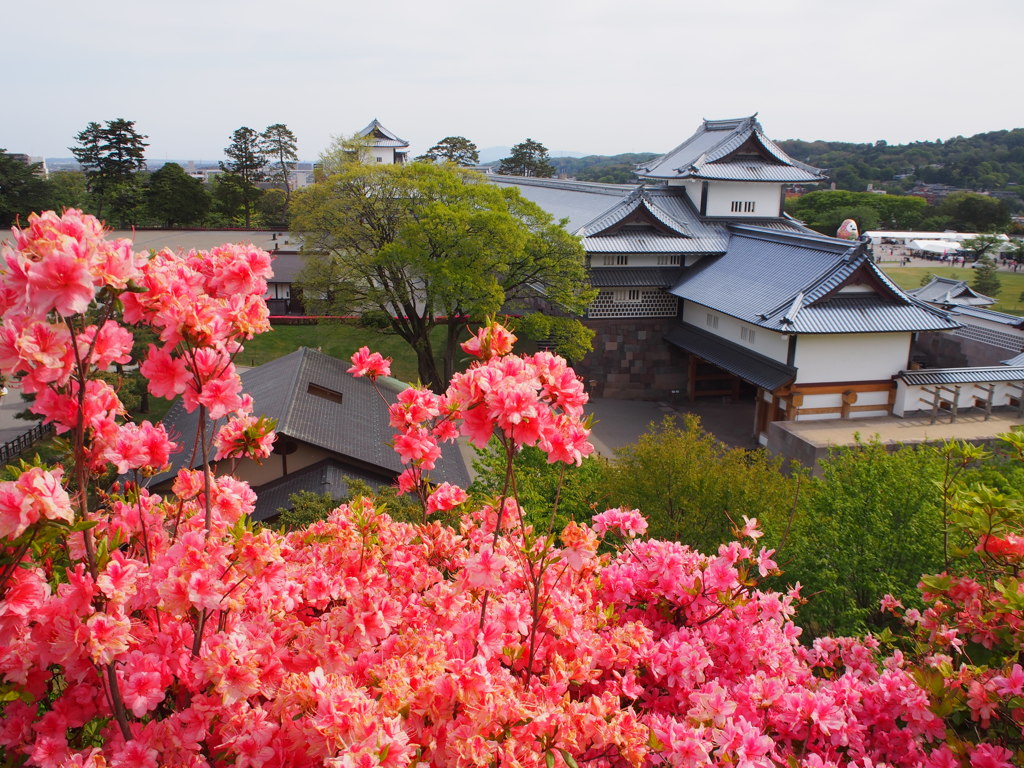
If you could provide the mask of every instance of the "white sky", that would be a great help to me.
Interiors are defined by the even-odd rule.
[[[168,2],[106,0],[87,12],[73,0],[52,0],[35,5],[7,29],[0,59],[8,81],[0,147],[30,155],[67,156],[75,135],[91,120],[130,119],[149,137],[151,159],[219,160],[233,130],[284,122],[297,134],[301,159],[314,159],[335,135],[350,135],[376,117],[421,153],[446,135],[464,135],[482,148],[535,138],[551,149],[600,154],[669,150],[692,132],[702,118],[728,118],[757,113],[769,137],[902,143],[1024,127],[1021,41],[1024,4],[1021,0],[565,0],[390,0],[381,3],[344,0],[175,0]]]

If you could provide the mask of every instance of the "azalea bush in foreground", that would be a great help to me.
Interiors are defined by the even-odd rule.
[[[539,448],[552,462],[579,463],[589,454],[582,385],[558,356],[512,357],[513,336],[496,324],[481,330],[464,348],[480,359],[441,395],[410,388],[391,409],[396,448],[407,465],[398,486],[421,500],[423,522],[400,524],[365,498],[337,508],[328,519],[288,535],[248,525],[255,496],[245,484],[223,473],[234,458],[267,456],[272,426],[254,414],[231,364],[241,342],[266,328],[267,253],[234,245],[206,253],[135,255],[127,242],[107,242],[95,220],[72,211],[33,218],[4,254],[0,370],[37,396],[33,408],[70,439],[68,466],[13,466],[0,486],[0,748],[6,764],[102,766],[579,766],[583,765],[1008,766],[1019,738],[1020,669],[978,669],[963,678],[961,657],[929,648],[969,633],[978,644],[1020,644],[1015,635],[993,634],[993,623],[1015,617],[1015,595],[998,615],[973,611],[975,597],[997,593],[998,583],[931,585],[935,614],[921,619],[921,652],[883,657],[875,640],[824,639],[802,649],[791,617],[798,594],[761,590],[757,580],[776,570],[772,552],[759,547],[756,520],[746,518],[734,541],[707,555],[673,542],[646,540],[646,522],[637,510],[610,509],[550,536],[527,526],[517,500],[514,458],[523,445]],[[131,338],[119,319],[155,328],[161,343],[146,350],[143,372],[155,397],[182,397],[186,408],[200,411],[200,434],[175,437],[203,466],[179,473],[169,494],[150,493],[144,480],[165,465],[174,446],[159,426],[124,424],[117,394],[97,373],[130,355]],[[462,434],[481,446],[495,436],[504,450],[507,482],[489,503],[468,509],[463,489],[428,480],[441,443]],[[999,516],[983,547],[1006,566],[1024,555],[1009,515]],[[387,361],[362,349],[351,371],[372,378],[386,373]],[[432,516],[462,510],[458,527],[444,526]],[[129,481],[103,487],[111,467]],[[218,421],[212,445],[205,444],[203,426]],[[958,683],[982,686],[960,701]],[[947,713],[939,696],[954,697]]]

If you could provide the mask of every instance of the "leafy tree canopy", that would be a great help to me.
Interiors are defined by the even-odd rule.
[[[189,176],[181,166],[175,163],[168,163],[150,175],[145,195],[147,208],[151,216],[167,229],[179,225],[194,225],[202,222],[210,208],[211,198],[200,180]]]
[[[11,154],[0,148],[0,226],[11,226],[19,217],[24,218],[31,212],[45,209],[48,205],[50,197],[50,190],[45,180],[40,177],[41,163],[28,163],[28,158],[23,155]]]
[[[580,242],[535,204],[521,197],[517,190],[495,187],[476,174],[452,167],[421,163],[382,166],[348,163],[327,180],[296,192],[293,202],[291,228],[303,241],[309,260],[299,280],[308,306],[318,314],[376,313],[416,351],[421,380],[433,387],[443,387],[454,371],[460,338],[470,318],[480,318],[523,306],[522,302],[539,300],[569,316],[581,314],[595,295],[588,284],[584,255]],[[441,370],[436,365],[429,332],[440,323],[448,326]]]

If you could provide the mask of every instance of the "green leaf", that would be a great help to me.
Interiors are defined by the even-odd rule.
[[[555,758],[553,753],[550,749],[545,752],[545,761],[547,768],[554,768],[555,762]]]
[[[559,748],[559,751],[562,756],[564,761],[569,768],[579,768],[578,764],[573,756],[565,749]]]

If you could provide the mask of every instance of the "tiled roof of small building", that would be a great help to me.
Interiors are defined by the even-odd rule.
[[[995,299],[981,294],[973,290],[965,281],[942,277],[933,277],[929,283],[918,288],[907,291],[908,294],[923,301],[939,304],[948,305],[987,306],[995,303]]]
[[[389,424],[387,406],[367,379],[354,377],[347,373],[349,363],[308,348],[303,348],[282,357],[241,373],[243,390],[253,397],[255,414],[276,419],[279,437],[303,442],[335,454],[342,462],[349,461],[354,468],[377,472],[383,478],[394,477],[404,469],[399,457],[390,446],[394,431]],[[468,473],[456,446],[446,443],[433,475],[439,481],[445,480],[463,486],[469,482]],[[180,398],[170,409],[164,422],[168,429],[179,435],[195,434],[199,412],[186,413]],[[396,401],[398,392],[406,388],[404,383],[391,379],[381,379],[377,382],[388,402]],[[186,463],[188,458],[183,452],[171,457],[173,474]],[[154,482],[162,482],[165,476],[158,476]]]

